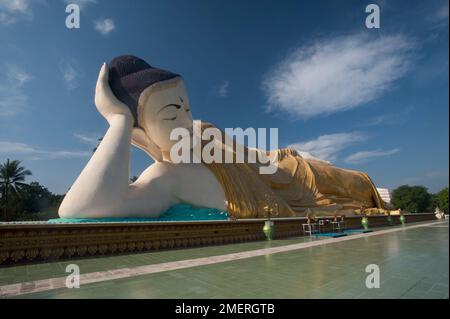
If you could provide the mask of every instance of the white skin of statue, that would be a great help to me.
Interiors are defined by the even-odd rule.
[[[159,90],[146,89],[140,96],[138,113],[140,128],[133,127],[134,119],[128,107],[117,99],[112,92],[108,83],[108,68],[105,63],[101,68],[96,87],[95,102],[97,109],[108,122],[110,126],[100,145],[66,195],[59,209],[59,217],[67,218],[158,217],[174,204],[187,203],[194,206],[214,208],[226,210],[225,195],[220,184],[210,170],[202,164],[174,164],[169,161],[170,148],[176,141],[170,141],[170,133],[174,127],[183,127],[192,131],[193,122],[187,93],[182,78],[176,78],[172,86]],[[155,163],[149,166],[133,184],[129,185],[130,159],[131,143],[141,148],[155,159]]]

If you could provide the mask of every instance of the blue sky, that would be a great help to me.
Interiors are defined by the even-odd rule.
[[[137,55],[153,65],[182,74],[187,85],[194,118],[210,122],[219,127],[278,127],[280,147],[291,146],[332,162],[342,167],[366,171],[378,186],[393,188],[403,184],[424,185],[434,192],[448,185],[449,130],[448,55],[448,0],[418,1],[203,1],[23,0],[0,0],[0,162],[8,158],[21,160],[33,173],[29,181],[37,180],[54,192],[65,193],[87,162],[96,139],[106,133],[107,124],[94,107],[93,98],[96,79],[102,63],[122,54]],[[381,8],[381,29],[365,28],[365,6],[376,2]],[[81,5],[81,29],[67,29],[65,25],[67,2]],[[132,175],[137,175],[153,161],[142,152],[133,148]]]

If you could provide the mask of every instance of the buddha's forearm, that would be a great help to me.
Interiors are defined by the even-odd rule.
[[[129,185],[130,152],[131,140],[131,134],[133,122],[130,117],[123,115],[115,115],[110,122],[110,126],[102,141],[90,160],[67,194],[59,210],[60,216],[69,216],[75,214],[83,214],[96,213],[120,209],[121,203],[125,202],[128,195]]]

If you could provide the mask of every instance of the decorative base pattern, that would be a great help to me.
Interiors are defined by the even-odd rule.
[[[108,255],[170,249],[176,249],[200,246],[225,244],[261,240],[266,239],[263,230],[265,219],[253,219],[251,220],[223,221],[138,223],[55,224],[36,223],[14,224],[0,224],[0,261],[2,265],[74,258],[89,256]],[[275,232],[274,239],[298,236],[303,236],[302,224],[306,223],[306,218],[288,218],[284,219],[273,219]],[[407,223],[432,220],[436,219],[434,214],[412,214],[406,216]],[[390,225],[386,216],[368,216],[370,228]],[[361,217],[346,217],[346,227],[350,229],[361,228]],[[392,224],[400,224],[399,216],[392,216]],[[333,231],[330,225],[326,224],[321,231]]]

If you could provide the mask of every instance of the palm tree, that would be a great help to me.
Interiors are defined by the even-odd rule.
[[[22,186],[26,185],[24,182],[26,176],[31,175],[31,171],[25,169],[24,167],[20,166],[21,162],[17,160],[10,161],[8,158],[5,163],[0,165],[0,186],[3,202],[4,200],[4,220],[7,221],[7,216],[9,205],[9,196],[18,192]]]

